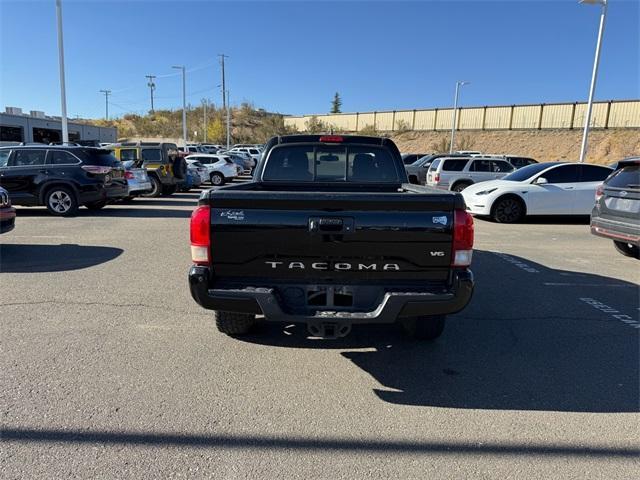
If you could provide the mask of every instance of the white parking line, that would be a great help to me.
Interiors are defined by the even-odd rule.
[[[506,261],[529,273],[540,273],[540,271],[535,268],[508,255],[500,252],[492,252],[492,253]]]
[[[606,288],[610,287],[633,288],[637,288],[637,285],[617,284],[611,284],[579,283],[573,283],[551,282],[544,282],[543,285],[548,286],[567,286],[590,287],[606,287]]]
[[[630,316],[622,313],[616,309],[605,304],[599,301],[592,298],[584,297],[579,300],[589,305],[595,309],[608,314],[614,319],[624,323],[632,327],[633,328],[640,329],[640,321],[634,319]]]

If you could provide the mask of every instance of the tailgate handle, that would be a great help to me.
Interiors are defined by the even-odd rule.
[[[326,217],[314,217],[309,219],[309,230],[312,232],[335,233],[353,232],[353,219],[346,218]]]

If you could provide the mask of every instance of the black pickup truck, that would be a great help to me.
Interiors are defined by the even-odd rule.
[[[433,340],[443,332],[446,314],[461,311],[469,303],[473,289],[473,275],[468,268],[471,262],[473,241],[473,221],[460,194],[409,184],[399,151],[391,140],[376,137],[325,135],[293,135],[272,138],[267,144],[251,182],[231,185],[203,192],[191,218],[191,248],[193,265],[188,273],[192,297],[204,308],[214,310],[218,330],[230,335],[246,334],[256,322],[263,320],[306,324],[312,337],[334,338],[347,335],[353,324],[400,323],[411,336]]]

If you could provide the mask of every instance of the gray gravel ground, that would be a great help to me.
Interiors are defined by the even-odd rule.
[[[192,301],[185,281],[189,263],[188,218],[198,195],[192,193],[157,199],[140,199],[93,214],[83,209],[75,219],[52,218],[42,209],[19,209],[16,230],[0,237],[0,338],[2,351],[0,401],[2,428],[0,467],[3,478],[331,478],[570,478],[635,479],[639,470],[639,262],[617,254],[610,241],[591,236],[584,221],[544,219],[512,226],[477,220],[474,270],[478,284],[471,306],[451,318],[443,337],[433,343],[411,342],[393,327],[355,328],[349,337],[335,341],[309,340],[301,328],[269,324],[243,341],[216,333],[211,315]]]

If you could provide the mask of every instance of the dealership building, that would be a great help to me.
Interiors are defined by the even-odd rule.
[[[5,112],[0,114],[0,144],[35,143],[43,143],[48,144],[62,141],[62,126],[60,117],[46,116],[42,111],[32,111],[28,114],[22,112],[22,108],[6,107]],[[117,142],[117,129],[113,127],[104,127],[68,122],[69,142],[86,141],[94,141],[108,143]]]

